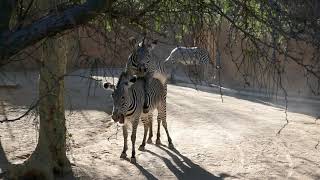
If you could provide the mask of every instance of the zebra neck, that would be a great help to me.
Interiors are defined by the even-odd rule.
[[[137,95],[135,90],[133,88],[129,93],[129,100],[128,104],[129,104],[128,110],[126,116],[130,116],[133,115],[136,110],[137,106]]]

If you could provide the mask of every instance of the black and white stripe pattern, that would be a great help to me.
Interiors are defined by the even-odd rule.
[[[136,132],[140,117],[144,127],[144,136],[143,141],[138,150],[143,150],[146,142],[146,136],[150,127],[148,142],[152,142],[152,113],[156,108],[158,112],[157,118],[158,124],[157,140],[156,141],[157,144],[161,143],[160,140],[160,124],[161,122],[166,131],[169,143],[169,147],[172,148],[173,146],[167,127],[166,116],[166,96],[167,90],[165,86],[157,79],[153,78],[148,81],[149,85],[147,90],[148,98],[150,109],[149,113],[143,113],[143,106],[145,99],[145,92],[144,88],[145,80],[142,78],[137,78],[135,82],[131,85],[132,76],[127,73],[128,72],[123,72],[120,76],[119,80],[115,89],[112,96],[114,101],[113,110],[112,116],[115,121],[119,121],[124,116],[123,123],[124,148],[120,158],[126,157],[127,145],[127,135],[128,137],[127,128],[128,122],[131,122],[132,126],[132,133],[131,137],[132,145],[132,155],[131,160],[135,163],[135,148]]]
[[[144,112],[148,112],[150,109],[150,104],[148,99],[149,93],[148,95],[147,89],[149,88],[150,84],[149,80],[154,78],[159,80],[165,88],[165,92],[162,96],[166,96],[167,82],[167,75],[164,63],[164,61],[159,59],[155,53],[154,52],[154,47],[156,46],[156,42],[151,43],[153,44],[147,45],[143,40],[139,45],[139,46],[134,49],[130,55],[126,66],[126,72],[127,72],[131,75],[135,75],[139,77],[143,77],[145,81],[144,87],[145,91],[145,99],[147,99],[143,107]]]
[[[136,75],[139,77],[145,77],[147,74],[154,78],[158,79],[164,84],[166,84],[167,78],[167,74],[165,66],[164,61],[159,58],[153,51],[156,44],[154,41],[151,45],[146,45],[143,40],[139,45],[139,46],[135,48],[129,56],[128,61],[126,65],[126,71],[131,75]]]
[[[201,80],[208,78],[210,66],[214,71],[214,65],[207,50],[202,48],[196,47],[184,47],[180,46],[173,49],[168,57],[163,61],[153,52],[153,47],[156,45],[146,45],[142,42],[129,56],[127,64],[126,69],[129,73],[133,75],[137,75],[143,77],[149,74],[153,77],[160,80],[165,86],[168,79],[169,74],[168,73],[171,68],[171,80],[174,81],[174,76],[177,65],[179,63],[186,65],[194,65],[196,68],[196,72]]]
[[[167,58],[166,61],[178,62],[186,64],[205,64],[207,65],[212,62],[211,61],[208,51],[202,48],[196,47],[177,47],[173,49],[170,54]]]
[[[185,65],[192,65],[199,66],[198,70],[200,75],[200,77],[203,81],[208,75],[208,69],[211,65],[213,68],[213,63],[207,50],[197,47],[176,47],[171,51],[170,55],[166,58],[165,62],[171,64],[173,69],[171,73],[171,79],[174,79],[175,70],[177,65],[177,63],[181,63]]]

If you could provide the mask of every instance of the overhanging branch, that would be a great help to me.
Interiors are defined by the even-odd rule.
[[[86,23],[101,13],[110,11],[112,4],[115,0],[88,0],[84,4],[72,6],[60,12],[55,11],[50,13],[44,17],[36,21],[31,24],[21,28],[15,31],[0,34],[0,66],[5,63],[5,61],[25,48],[38,42],[46,37],[53,36],[60,32],[77,27],[78,26]]]

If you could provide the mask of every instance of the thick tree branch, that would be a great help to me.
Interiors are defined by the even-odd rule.
[[[46,37],[53,36],[62,31],[74,28],[78,26],[86,23],[91,20],[99,14],[105,12],[110,12],[112,4],[115,0],[88,0],[84,4],[72,6],[60,12],[59,11],[51,12],[49,14],[27,26],[12,32],[2,32],[0,35],[0,66],[9,58],[25,48],[38,42]]]

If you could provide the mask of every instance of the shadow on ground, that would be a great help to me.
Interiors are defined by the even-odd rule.
[[[227,177],[233,177],[231,176],[223,173],[218,176],[216,176],[206,170],[198,165],[194,163],[188,158],[187,157],[182,155],[177,149],[170,150],[163,146],[158,146],[160,149],[170,156],[171,160],[149,150],[145,150],[145,152],[150,153],[150,154],[159,158],[163,161],[169,170],[174,174],[177,179],[185,180],[186,179],[192,179],[211,180],[219,180],[223,179]],[[147,179],[156,179],[153,175],[138,164],[136,164],[136,166]]]
[[[4,173],[7,171],[9,164],[9,162],[7,158],[1,143],[1,139],[0,141],[0,178],[3,178]]]
[[[222,90],[222,99],[223,97],[224,96],[228,96],[257,103],[261,104],[278,108],[284,110],[286,109],[286,101],[283,99],[277,99],[277,97],[271,97],[271,95],[266,93],[265,94],[261,93],[261,97],[257,96],[252,96],[240,94],[240,93],[227,90]],[[298,113],[307,115],[317,118],[315,119],[320,119],[320,101],[318,101],[314,100],[313,102],[305,101],[301,98],[300,99],[302,100],[288,100],[287,103],[288,112]],[[189,84],[181,82],[177,85],[176,84],[172,84],[170,85],[177,86],[178,86],[190,88],[209,93],[219,94],[219,89],[217,88],[208,87],[204,86],[197,86],[194,84]]]

